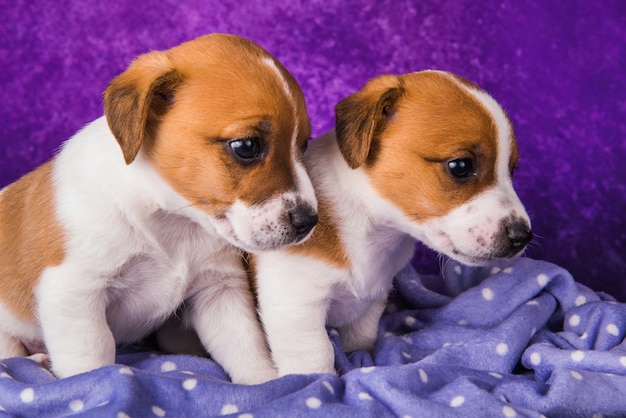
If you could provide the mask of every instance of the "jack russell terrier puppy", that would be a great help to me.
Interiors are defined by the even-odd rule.
[[[278,61],[254,43],[236,36],[216,34],[199,38],[163,52],[152,52],[139,57],[107,87],[104,97],[105,116],[92,122],[65,143],[58,156],[0,192],[0,358],[27,355],[27,347],[45,346],[54,375],[62,378],[115,363],[116,344],[132,343],[144,337],[184,303],[190,324],[196,330],[206,350],[224,367],[234,382],[251,384],[271,379],[277,375],[257,316],[240,249],[254,252],[274,249],[304,240],[317,222],[317,202],[303,163],[302,151],[311,135],[303,95],[296,81]]]
[[[358,349],[371,350],[376,340],[378,325],[395,274],[411,260],[416,239],[437,251],[468,265],[481,265],[497,258],[512,257],[520,253],[532,237],[529,218],[513,188],[512,173],[518,159],[514,133],[509,118],[495,100],[482,90],[462,78],[443,72],[427,71],[399,76],[384,75],[370,81],[364,88],[336,105],[336,130],[313,141],[304,159],[319,202],[319,223],[309,240],[300,245],[256,255],[254,261],[260,315],[279,376],[294,373],[334,373],[334,354],[325,329],[325,324],[338,328],[343,349],[349,351]]]

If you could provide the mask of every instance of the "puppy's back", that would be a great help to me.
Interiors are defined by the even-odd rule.
[[[53,163],[50,161],[4,189],[0,195],[0,300],[16,317],[30,321],[34,321],[34,300],[32,291],[39,277],[45,268],[60,264],[64,256],[63,245],[63,231],[56,219],[54,208],[52,174]]]

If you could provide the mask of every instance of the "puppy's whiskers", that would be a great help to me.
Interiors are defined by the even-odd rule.
[[[206,206],[207,204],[205,199],[200,198],[196,198],[187,205],[182,206],[173,210],[175,212],[177,212],[182,211],[191,207],[199,207]]]

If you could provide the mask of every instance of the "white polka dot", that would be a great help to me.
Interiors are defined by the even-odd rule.
[[[582,295],[581,295],[576,298],[575,303],[576,306],[580,306],[586,303],[587,301],[586,297]]]
[[[414,325],[416,321],[417,320],[413,317],[409,316],[405,318],[405,323],[410,326]]]
[[[489,288],[484,288],[482,291],[482,297],[487,301],[489,301],[493,300],[494,296],[494,292]]]
[[[166,415],[165,410],[157,406],[153,406],[152,409],[152,413],[156,416],[160,417],[164,417]]]
[[[182,386],[185,390],[190,391],[194,389],[196,387],[197,383],[197,379],[193,378],[191,378],[186,380],[185,380],[182,385]]]
[[[306,404],[309,409],[316,409],[320,408],[321,404],[322,404],[321,400],[315,397],[311,397],[306,400]]]
[[[619,335],[619,331],[618,327],[614,324],[611,323],[606,326],[606,331],[610,334],[617,337]]]
[[[358,394],[358,398],[361,400],[373,400],[370,394],[369,394],[365,392],[361,392]]]
[[[462,270],[461,266],[457,264],[458,265],[455,265],[454,269],[455,273],[459,274],[458,275],[462,274]]]
[[[499,373],[495,372],[489,372],[489,376],[490,375],[495,378],[498,379],[502,379],[503,377],[503,375]]]
[[[419,373],[420,379],[423,383],[427,383],[428,381],[428,376],[426,372],[422,369],[419,369]]]
[[[323,384],[328,390],[331,394],[334,394],[335,392],[334,388],[330,382],[326,381],[324,381]]]
[[[620,362],[622,366],[626,367],[626,356],[621,356],[620,358]]]
[[[394,335],[393,333],[389,332],[385,332],[383,336],[386,338],[393,337]]]
[[[12,379],[12,375],[11,377],[8,373],[4,372],[2,372],[0,375],[0,377],[5,378],[7,378]]]
[[[450,401],[450,406],[454,408],[456,408],[462,406],[465,401],[465,400],[464,396],[460,395],[455,397]]]
[[[530,361],[532,365],[537,366],[540,364],[541,364],[542,359],[541,354],[537,352],[533,352],[530,356]]]
[[[582,380],[583,378],[583,376],[578,372],[573,370],[571,371],[570,372],[571,376],[577,380]]]
[[[584,332],[579,338],[583,340],[586,340],[588,337],[588,333],[586,332]]]
[[[30,403],[34,401],[34,390],[31,388],[25,388],[20,394],[20,398],[22,402],[26,403]]]
[[[542,287],[543,287],[547,284],[549,279],[547,275],[543,274],[541,274],[537,276],[537,283]]]
[[[339,335],[339,332],[335,329],[333,329],[330,331],[330,335],[336,337],[340,336]]]
[[[537,330],[534,326],[531,330],[530,335],[532,337],[534,336],[537,331]]]
[[[402,356],[406,359],[409,360],[407,359],[411,359],[411,355],[410,354],[406,352],[402,352]]]
[[[468,322],[466,321],[468,320],[459,320],[458,323],[458,325],[462,326],[466,326]]]
[[[526,305],[533,306],[538,306],[539,304],[540,303],[536,300],[531,300],[527,302]]]
[[[502,270],[498,267],[493,267],[491,271],[491,274],[494,275],[500,272]]]
[[[503,413],[505,417],[509,418],[513,418],[517,416],[517,412],[511,407],[507,405],[505,405],[502,410]]]
[[[449,342],[444,342],[442,346],[443,348],[451,346],[451,343]]]
[[[245,413],[238,415],[238,418],[254,418],[252,414],[250,413]]]
[[[0,405],[0,411],[5,412],[6,412],[6,409]]]
[[[578,350],[571,353],[571,359],[576,362],[579,362],[583,360],[585,356],[584,352]]]
[[[600,413],[596,413],[592,414],[591,418],[604,418],[602,414]]]
[[[230,414],[237,413],[239,410],[237,406],[233,404],[226,404],[222,407],[221,411],[221,415],[226,415]]]
[[[84,403],[80,400],[74,400],[70,402],[69,407],[72,411],[77,412],[81,411],[84,407]]]
[[[370,366],[368,367],[363,367],[360,369],[361,373],[363,373],[365,374],[373,372],[376,368],[375,366]]]
[[[123,367],[119,369],[119,372],[120,374],[133,375],[133,372],[131,368],[129,367]]]
[[[124,412],[118,412],[116,416],[118,417],[116,418],[130,418],[129,415]]]
[[[168,372],[173,371],[177,369],[177,367],[175,363],[171,361],[165,361],[161,366],[161,371],[164,372]]]
[[[512,267],[508,267],[508,268],[503,269],[503,272],[509,274],[513,272],[513,268]]]
[[[581,321],[581,319],[579,315],[572,315],[569,319],[569,325],[575,327],[579,325]]]
[[[413,343],[412,339],[408,336],[405,336],[401,337],[402,340],[408,344],[413,344]]]
[[[498,355],[502,356],[506,355],[509,351],[509,346],[505,343],[501,343],[497,345],[496,350],[496,351]]]

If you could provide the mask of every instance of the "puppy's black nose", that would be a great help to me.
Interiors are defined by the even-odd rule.
[[[307,235],[313,228],[317,224],[318,220],[318,216],[314,209],[308,206],[299,206],[289,212],[290,220],[296,231],[297,237],[303,237]]]
[[[508,236],[510,248],[512,255],[514,255],[518,253],[532,240],[533,236],[532,232],[529,226],[526,222],[522,220],[517,220],[506,226],[507,236]]]

